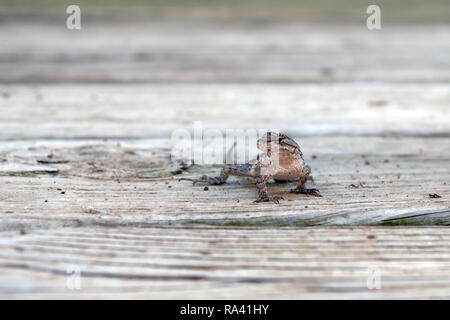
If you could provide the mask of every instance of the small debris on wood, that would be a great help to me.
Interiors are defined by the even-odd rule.
[[[370,163],[367,159],[365,162],[365,165],[370,165]]]
[[[371,100],[367,102],[369,107],[383,107],[387,106],[388,102],[385,100]]]
[[[187,170],[195,164],[193,163],[192,163],[189,165],[183,162],[181,162],[180,165],[180,169],[181,169],[185,171]]]
[[[42,164],[60,164],[69,163],[69,161],[67,160],[51,160],[43,159],[39,159],[35,161],[37,161],[37,163]]]
[[[369,235],[368,234],[367,239],[374,239],[377,237],[374,235]]]
[[[352,184],[349,185],[348,188],[357,188],[362,187],[360,188],[365,188],[365,185],[364,187],[363,182],[359,182],[359,183],[358,185]]]
[[[183,173],[187,171],[193,166],[194,166],[194,163],[193,163],[189,165],[183,162],[181,162],[178,166],[178,168],[170,172],[173,175],[178,175]]]
[[[435,193],[433,194],[429,194],[429,198],[441,198],[441,196]]]
[[[210,190],[209,189],[206,185],[203,190],[206,191]]]
[[[312,159],[317,159],[317,156],[316,155],[312,155]]]
[[[2,92],[1,94],[4,99],[6,99],[10,98],[10,93],[6,92]]]
[[[331,68],[329,67],[325,67],[320,69],[320,74],[321,72],[322,77],[324,77],[328,78],[333,76],[334,72],[335,71]]]
[[[101,212],[95,209],[91,206],[86,206],[88,207],[82,207],[82,211],[85,213],[92,214],[97,214]]]
[[[177,169],[173,171],[172,170],[171,174],[176,175],[182,174],[184,171],[181,169]]]

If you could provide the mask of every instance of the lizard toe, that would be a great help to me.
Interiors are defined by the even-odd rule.
[[[322,197],[322,195],[320,194],[318,189],[308,189],[304,188],[298,189],[300,188],[295,188],[290,190],[291,193],[302,194],[310,195],[320,197]]]
[[[314,189],[314,188],[312,189],[304,189],[306,190],[306,194],[312,195],[318,197],[322,197],[322,195],[320,194],[318,189]]]
[[[284,200],[284,198],[283,197],[275,196],[268,196],[266,197],[261,197],[252,202],[255,202],[253,203],[266,202],[273,202],[271,203],[279,204],[279,200]]]

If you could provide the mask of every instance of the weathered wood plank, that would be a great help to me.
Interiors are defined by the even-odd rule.
[[[450,232],[448,228],[301,228],[224,228],[212,227],[128,228],[100,228],[66,229],[62,231],[38,231],[15,237],[12,233],[3,233],[0,239],[0,297],[5,298],[229,298],[337,298],[450,298],[450,253],[448,245]],[[81,272],[81,290],[70,290],[66,285],[69,275],[66,270],[78,266]],[[379,271],[381,290],[370,290],[367,286],[367,279],[374,269]]]
[[[6,97],[0,96],[0,107],[3,111],[0,115],[0,137],[4,140],[69,139],[140,138],[169,137],[174,130],[181,127],[193,130],[194,121],[201,121],[204,128],[229,129],[235,128],[278,129],[297,136],[348,135],[367,136],[438,136],[450,137],[449,118],[450,93],[448,83],[418,84],[327,84],[317,85],[231,84],[201,85],[197,84],[169,85],[86,85],[0,86],[0,92],[8,93]],[[23,126],[30,126],[28,131]]]
[[[249,182],[231,179],[230,184],[219,186],[210,186],[207,192],[200,186],[193,187],[190,183],[176,180],[181,176],[216,175],[219,169],[208,166],[193,166],[177,172],[174,164],[170,165],[168,150],[160,149],[161,155],[152,148],[134,149],[134,141],[119,147],[114,141],[91,147],[87,158],[76,149],[61,149],[52,147],[53,142],[57,147],[59,142],[45,141],[31,151],[24,149],[3,154],[9,162],[34,163],[50,152],[65,156],[68,163],[45,164],[48,168],[59,169],[59,174],[29,176],[28,172],[0,171],[2,221],[0,229],[40,227],[87,224],[115,225],[188,222],[223,223],[252,223],[256,225],[377,224],[387,223],[448,224],[450,208],[448,182],[450,178],[449,162],[447,152],[448,138],[407,139],[330,137],[302,138],[302,147],[313,170],[315,185],[323,192],[323,199],[287,193],[294,184],[270,184],[271,191],[286,198],[280,205],[252,203],[256,195],[255,187]],[[364,146],[366,151],[379,149],[381,154],[359,153],[358,148],[350,149],[345,145]],[[97,214],[86,213],[86,207],[92,207]],[[429,194],[437,194],[442,198],[430,198]],[[137,150],[131,157],[129,150]],[[164,159],[156,166],[156,159]],[[124,154],[129,158],[123,159]]]
[[[450,42],[448,25],[391,25],[383,27],[382,32],[370,32],[363,23],[354,25],[305,24],[300,21],[266,23],[262,31],[260,23],[237,24],[232,21],[227,23],[184,22],[160,19],[140,24],[136,23],[101,24],[94,21],[86,22],[81,30],[74,32],[67,30],[64,21],[60,18],[52,23],[5,23],[0,30],[0,83],[23,82],[31,83],[54,82],[166,82],[274,82],[289,83],[353,81],[432,82],[450,80],[449,57]],[[361,8],[361,18],[366,8]],[[36,37],[36,33],[46,35]]]
[[[0,205],[5,214],[1,229],[93,224],[116,225],[180,222],[237,223],[264,225],[369,224],[448,224],[450,167],[448,113],[450,98],[446,85],[337,85],[236,85],[120,86],[121,92],[113,86],[41,86],[33,88],[26,86],[2,87],[11,94],[2,100],[2,107],[9,111],[0,115],[4,142],[0,147],[0,167],[2,198]],[[296,138],[313,169],[316,184],[326,197],[319,199],[287,194],[291,185],[271,185],[271,190],[287,199],[279,207],[270,204],[252,205],[256,190],[250,184],[233,181],[231,185],[212,187],[207,191],[175,180],[181,176],[215,175],[220,169],[206,166],[189,166],[185,168],[170,160],[170,132],[182,126],[191,129],[195,120],[202,120],[205,128],[278,128]],[[58,175],[40,175],[30,176],[29,172],[44,166],[58,171]],[[428,194],[438,194],[441,198],[431,199]],[[27,125],[33,125],[33,130],[23,130]],[[270,112],[276,106],[277,113]]]

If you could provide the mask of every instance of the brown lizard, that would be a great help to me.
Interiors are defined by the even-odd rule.
[[[257,141],[257,146],[264,154],[258,157],[257,161],[253,163],[239,164],[228,164],[224,166],[219,177],[208,177],[204,175],[198,179],[181,178],[180,180],[186,180],[191,181],[195,184],[199,182],[206,183],[212,185],[219,185],[225,183],[229,175],[254,178],[259,196],[255,202],[266,202],[270,201],[278,204],[281,197],[273,196],[268,193],[266,183],[272,178],[278,181],[287,181],[299,179],[297,187],[290,191],[298,194],[307,194],[321,197],[318,189],[306,189],[304,185],[311,173],[311,168],[306,164],[299,146],[295,141],[284,134],[271,132],[268,132]]]

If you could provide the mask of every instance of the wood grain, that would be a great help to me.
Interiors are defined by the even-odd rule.
[[[306,85],[287,86],[269,85],[211,85],[122,86],[119,93],[109,86],[43,86],[38,89],[42,100],[36,102],[32,88],[21,86],[8,87],[12,96],[2,104],[11,111],[3,114],[0,121],[4,130],[4,142],[0,147],[0,169],[2,209],[5,213],[1,229],[32,227],[38,219],[41,226],[70,225],[89,222],[124,225],[129,224],[196,222],[218,223],[239,222],[285,225],[347,224],[356,225],[391,223],[447,224],[450,208],[448,183],[450,179],[448,113],[449,96],[443,86],[412,87],[408,85],[381,86],[343,84],[318,86]],[[171,158],[170,129],[185,128],[191,132],[195,121],[202,121],[204,128],[226,129],[231,128],[278,128],[298,140],[307,160],[313,169],[314,183],[323,192],[323,199],[287,193],[293,184],[271,184],[269,189],[287,199],[278,206],[271,204],[252,204],[257,195],[254,186],[244,181],[230,179],[230,185],[210,186],[208,191],[177,180],[181,177],[196,177],[203,174],[218,175],[220,167],[201,165],[183,167]],[[90,205],[102,214],[88,216],[82,209]],[[377,97],[386,100],[385,105],[373,107],[368,103]],[[229,92],[229,98],[215,99],[222,92]],[[96,94],[97,103],[91,101],[91,94]],[[442,198],[430,198],[429,194],[437,194]],[[275,105],[277,112],[273,115],[270,111]],[[22,130],[30,124],[34,130]],[[246,112],[238,112],[247,104]]]
[[[0,29],[0,281],[0,297],[8,299],[33,298],[393,298],[450,298],[449,222],[450,218],[450,114],[449,26],[390,26],[378,34],[354,25],[332,27],[281,22],[268,24],[262,35],[260,25],[247,24],[225,25],[209,22],[178,24],[168,20],[131,25],[89,24],[75,34],[56,24],[4,23]],[[257,192],[251,182],[234,179],[222,186],[194,186],[178,178],[219,174],[219,165],[183,165],[171,157],[170,136],[175,129],[184,128],[191,132],[197,120],[207,129],[279,129],[296,139],[313,171],[314,186],[322,191],[322,199],[288,193],[293,184],[269,184],[269,191],[285,198],[280,204],[253,204]],[[78,266],[82,273],[82,290],[67,289],[68,267]],[[366,286],[371,270],[381,271],[381,290],[371,290]]]
[[[365,23],[333,25],[325,24],[306,24],[299,20],[248,23],[191,21],[149,19],[144,23],[96,23],[95,19],[84,22],[81,30],[75,31],[67,30],[63,19],[54,20],[47,23],[36,23],[32,20],[28,23],[5,23],[0,30],[0,38],[7,44],[0,48],[0,83],[65,83],[133,83],[148,82],[237,83],[259,82],[270,83],[292,83],[381,82],[423,83],[448,82],[450,78],[448,24],[433,25],[386,25],[381,32],[367,30]]]
[[[440,227],[426,228],[373,228],[324,227],[304,228],[242,228],[196,227],[132,228],[84,228],[38,231],[19,236],[2,237],[0,260],[1,269],[0,286],[2,298],[156,298],[160,299],[175,298],[191,299],[224,298],[369,298],[449,298],[450,280],[449,229]],[[81,269],[81,290],[70,290],[66,284],[74,265]],[[366,285],[372,269],[379,271],[381,288],[372,290]]]

